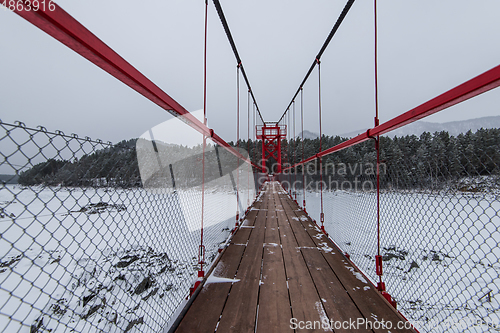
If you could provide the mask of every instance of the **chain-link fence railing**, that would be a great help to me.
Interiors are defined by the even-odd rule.
[[[389,292],[398,303],[398,309],[423,332],[479,332],[500,330],[500,149],[500,129],[483,129],[451,137],[447,132],[425,133],[418,137],[413,135],[399,138],[382,137],[380,144],[380,203],[381,253],[383,265],[383,279]],[[326,231],[335,242],[372,281],[379,282],[376,272],[377,238],[377,207],[376,152],[374,142],[365,142],[323,157],[323,201]],[[313,218],[320,221],[319,163],[305,166],[306,208]],[[299,204],[303,203],[302,173],[295,175],[283,175],[280,180],[285,183],[298,179],[294,188]]]
[[[181,186],[154,191],[143,188],[137,160],[136,140],[124,141],[115,145],[59,132],[50,132],[43,128],[28,128],[23,123],[11,124],[0,122],[1,173],[0,196],[0,332],[158,332],[164,328],[187,295],[199,268],[198,255],[200,240],[200,228],[192,225],[201,212],[202,192],[199,186]],[[204,230],[205,260],[208,266],[216,258],[220,244],[225,242],[234,226],[237,206],[241,215],[256,193],[243,186],[238,197],[243,204],[237,205],[234,189],[205,189],[204,219],[208,222]],[[251,182],[246,177],[241,183]]]

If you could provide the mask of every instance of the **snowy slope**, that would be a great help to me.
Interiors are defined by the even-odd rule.
[[[500,128],[500,116],[493,116],[489,117],[485,117],[472,119],[461,121],[457,121],[442,123],[437,123],[422,121],[418,121],[405,126],[386,134],[388,136],[392,138],[395,136],[402,137],[400,136],[413,135],[419,136],[424,132],[428,132],[433,133],[437,131],[446,131],[451,135],[456,136],[461,133],[465,133],[470,130],[474,132],[481,128],[487,129],[492,128]],[[358,130],[339,135],[342,137],[353,137],[361,133],[365,133],[368,128]]]

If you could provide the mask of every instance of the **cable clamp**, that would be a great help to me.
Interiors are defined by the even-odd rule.
[[[376,141],[378,141],[378,138],[374,136],[373,137],[370,133],[371,129],[368,129],[366,132],[367,137]]]
[[[203,265],[205,262],[205,247],[204,245],[200,245],[199,247],[198,258],[198,264],[199,264]]]
[[[376,273],[378,276],[382,276],[383,275],[382,262],[382,257],[381,255],[377,255],[375,256],[376,262]]]
[[[366,133],[367,137],[374,140],[375,144],[375,148],[378,152],[380,145],[380,138],[375,137],[370,135],[370,129],[368,129]]]
[[[366,134],[368,138],[376,140],[376,138],[370,135],[370,130],[369,128],[366,132]]]

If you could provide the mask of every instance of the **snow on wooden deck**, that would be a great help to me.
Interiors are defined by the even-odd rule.
[[[308,216],[288,196],[277,182],[266,183],[263,195],[254,204],[246,218],[229,243],[204,285],[177,328],[176,332],[342,332],[350,331],[365,332],[413,332],[412,330],[398,329],[406,321],[399,314],[343,255],[339,249],[326,237]]]

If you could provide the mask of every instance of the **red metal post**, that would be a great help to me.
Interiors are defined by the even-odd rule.
[[[267,162],[266,156],[265,141],[264,137],[261,136],[262,144],[262,169],[263,171],[266,170],[266,160]],[[257,137],[259,140],[259,136],[257,133]]]
[[[282,172],[282,166],[281,145],[281,136],[277,137],[277,172],[280,173]]]
[[[304,152],[304,128],[303,107],[303,89],[301,85],[300,89],[301,99],[301,131],[302,151],[302,159],[303,161],[305,157]],[[304,169],[305,165],[302,165],[302,177],[303,197],[303,209],[305,213],[306,211],[306,192],[305,190],[306,186],[305,177],[305,173]]]
[[[239,149],[240,133],[240,86],[239,82],[240,76],[240,70],[241,64],[240,62],[237,66],[237,122],[237,135],[236,144],[238,151]],[[236,159],[236,175],[237,179],[236,190],[236,202],[235,231],[239,224],[239,204],[240,200],[239,185],[240,175],[238,167],[238,163],[239,163],[238,159]]]

